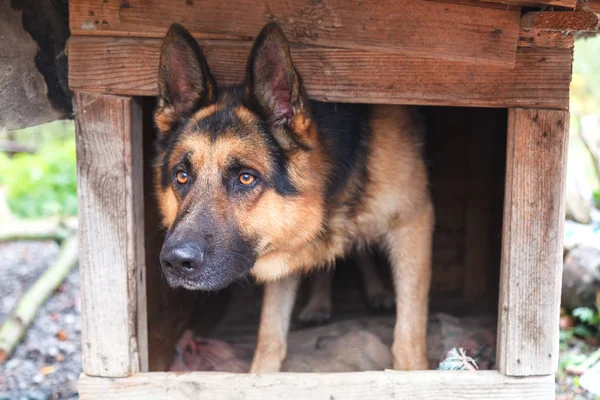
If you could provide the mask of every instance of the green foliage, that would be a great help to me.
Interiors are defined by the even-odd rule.
[[[561,329],[560,332],[560,344],[561,350],[563,350],[567,348],[569,344],[569,343],[573,338],[574,336],[573,329]]]
[[[596,208],[600,208],[600,189],[599,191],[595,191],[593,194],[593,200]]]
[[[0,153],[0,185],[6,188],[10,210],[17,216],[24,218],[32,218],[59,215],[77,215],[76,174],[76,157],[74,136],[71,128],[71,135],[64,134],[51,140],[39,140],[42,144],[35,154],[18,154],[11,158],[4,154]]]
[[[570,330],[561,332],[561,342],[572,339],[573,335],[585,338],[597,338],[600,330],[600,316],[597,309],[595,309],[588,307],[580,307],[573,310],[572,314],[578,323]]]
[[[585,338],[589,338],[594,337],[594,333],[588,326],[584,325],[576,325],[573,329],[573,333],[578,336]]]
[[[574,317],[578,318],[580,321],[592,326],[596,326],[600,324],[600,316],[597,311],[589,307],[581,307],[574,309],[572,313]]]

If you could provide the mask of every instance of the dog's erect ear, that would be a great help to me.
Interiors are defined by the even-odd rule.
[[[156,126],[163,132],[168,132],[185,117],[191,113],[195,108],[214,101],[216,89],[216,84],[210,72],[205,58],[200,47],[187,30],[179,24],[172,24],[162,44],[158,75],[158,86],[159,90],[158,105],[155,115]]]
[[[298,126],[304,126],[309,120],[307,109],[307,102],[300,78],[292,63],[289,44],[283,32],[277,23],[269,23],[261,31],[254,43],[248,62],[246,80],[247,87],[246,102],[252,107],[258,107],[265,118],[274,126],[283,126],[296,130]]]

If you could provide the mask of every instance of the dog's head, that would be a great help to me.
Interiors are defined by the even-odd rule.
[[[299,76],[292,63],[288,42],[279,26],[273,23],[264,27],[255,41],[248,60],[245,84],[220,89],[211,75],[207,62],[199,45],[185,29],[177,24],[170,27],[162,46],[158,78],[159,94],[155,120],[159,133],[157,144],[158,154],[155,167],[156,188],[164,225],[168,230],[160,256],[162,268],[170,284],[191,289],[212,290],[222,288],[251,270],[257,258],[279,251],[289,251],[309,241],[319,234],[323,220],[324,182],[317,135],[308,110],[309,105]]]

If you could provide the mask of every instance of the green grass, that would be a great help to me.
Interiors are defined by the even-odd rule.
[[[74,130],[72,121],[60,121],[56,123],[47,124],[37,127],[13,132],[15,140],[19,142],[38,145],[38,149],[35,154],[18,154],[11,158],[0,152],[0,186],[4,187],[10,209],[17,216],[23,218],[32,218],[61,215],[77,215],[76,168],[76,159]]]

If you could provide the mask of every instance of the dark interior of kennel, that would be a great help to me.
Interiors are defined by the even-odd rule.
[[[459,315],[487,313],[496,317],[497,310],[502,230],[507,121],[507,109],[442,107],[420,107],[427,125],[426,157],[430,175],[430,185],[436,212],[436,225],[433,249],[433,274],[430,298],[430,310]],[[212,335],[222,339],[256,334],[260,309],[260,289],[251,287],[249,283],[236,284],[218,293],[197,293],[170,289],[162,278],[158,260],[164,230],[160,226],[153,190],[152,169],[154,131],[152,117],[154,98],[144,98],[144,167],[147,288],[150,371],[167,370],[172,360],[174,346],[185,328],[191,327],[199,335],[208,337]],[[368,314],[361,283],[361,279],[351,259],[337,264],[333,287],[333,322]],[[303,305],[306,295],[304,289],[296,303],[296,309]],[[387,272],[387,266],[381,263],[382,274]],[[226,329],[220,323],[227,317]],[[292,331],[296,328],[292,321]]]

